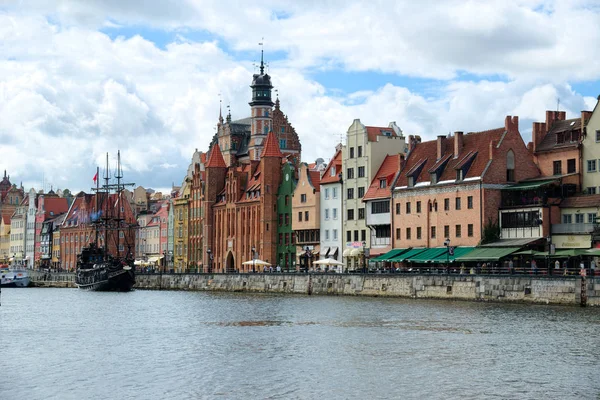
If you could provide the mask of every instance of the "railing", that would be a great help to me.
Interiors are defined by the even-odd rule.
[[[571,233],[590,233],[594,231],[599,228],[600,224],[588,223],[574,223],[568,224],[556,224],[552,225],[552,234]]]

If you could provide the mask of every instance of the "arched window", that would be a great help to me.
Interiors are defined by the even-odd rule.
[[[506,167],[507,171],[506,172],[506,178],[508,182],[514,182],[515,180],[515,160],[514,153],[511,149],[507,152]]]

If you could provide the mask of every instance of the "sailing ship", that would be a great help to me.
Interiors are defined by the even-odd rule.
[[[123,204],[128,201],[121,196],[125,186],[134,186],[134,183],[123,183],[120,153],[118,151],[115,177],[117,183],[111,183],[108,156],[106,156],[106,170],[104,176],[105,183],[100,187],[98,176],[99,168],[96,173],[96,188],[92,188],[95,193],[95,206],[91,219],[95,229],[95,238],[89,245],[83,247],[77,259],[75,282],[80,289],[99,291],[130,291],[135,283],[134,257],[131,251],[131,243],[125,243],[134,236],[130,233],[136,226],[135,221],[126,221]],[[112,247],[110,241],[115,242]]]

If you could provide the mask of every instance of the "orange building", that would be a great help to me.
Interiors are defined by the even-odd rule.
[[[539,171],[526,147],[518,130],[518,117],[506,116],[504,127],[481,132],[466,133],[456,132],[453,137],[438,136],[437,140],[419,143],[413,137],[409,137],[409,151],[400,171],[391,199],[393,248],[424,247],[442,247],[448,238],[451,246],[475,246],[481,241],[484,226],[488,221],[497,222],[501,198],[501,188],[508,184],[539,176]]]
[[[292,211],[291,216],[296,246],[296,253],[297,259],[296,263],[297,269],[310,270],[314,270],[312,262],[319,260],[320,246],[320,172],[317,170],[311,170],[306,163],[301,163],[299,171],[299,178],[292,197]]]

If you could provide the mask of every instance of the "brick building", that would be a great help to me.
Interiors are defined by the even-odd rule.
[[[392,222],[393,248],[426,247],[443,247],[446,239],[450,239],[451,246],[475,246],[481,241],[484,224],[497,221],[501,198],[501,188],[511,183],[539,176],[539,171],[525,145],[518,129],[518,117],[506,116],[504,127],[486,131],[469,133],[455,132],[454,137],[438,136],[437,140],[420,143],[413,137],[409,137],[409,150],[400,172],[392,198],[391,210],[393,214]]]

